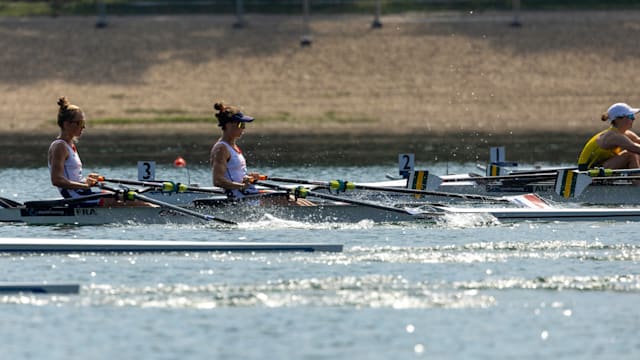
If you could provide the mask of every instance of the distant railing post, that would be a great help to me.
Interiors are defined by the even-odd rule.
[[[521,1],[519,0],[512,0],[512,10],[514,15],[512,23],[510,25],[513,27],[518,27],[522,26],[522,25],[519,19]]]
[[[97,21],[95,25],[96,28],[103,28],[107,27],[108,23],[106,17],[106,5],[104,1],[105,0],[97,0],[97,7],[98,17]]]
[[[58,17],[60,14],[60,9],[61,7],[60,0],[52,0],[51,3],[50,7],[51,11],[51,16],[54,17]]]
[[[304,30],[303,28],[304,33],[302,37],[300,42],[301,46],[311,46],[312,42],[312,38],[311,33],[309,22],[310,15],[310,11],[309,0],[303,0],[303,24]]]
[[[246,25],[244,18],[244,11],[243,0],[236,0],[236,21],[233,25],[234,28],[241,29],[239,28],[244,28]]]
[[[381,15],[381,0],[376,0],[376,7],[374,19],[371,26],[373,27],[371,28],[382,28],[382,24],[380,19]]]

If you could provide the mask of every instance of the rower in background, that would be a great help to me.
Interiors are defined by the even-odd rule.
[[[640,168],[640,137],[631,130],[635,116],[640,110],[640,109],[631,107],[625,103],[615,103],[608,108],[607,112],[602,114],[601,120],[609,123],[610,127],[594,135],[585,145],[579,157],[578,162],[579,170],[583,171],[595,168],[602,167],[610,169],[621,169]]]
[[[86,126],[86,118],[84,113],[78,106],[71,104],[65,96],[59,98],[58,103],[59,107],[57,121],[60,131],[59,135],[51,144],[48,151],[48,165],[50,173],[51,183],[58,188],[61,195],[65,198],[75,198],[100,193],[99,189],[92,189],[98,182],[99,174],[91,173],[87,177],[83,177],[82,163],[76,147],[77,140],[82,134]],[[83,202],[84,205],[93,206],[155,206],[139,201],[129,201],[125,202],[119,201],[114,198],[102,198]]]

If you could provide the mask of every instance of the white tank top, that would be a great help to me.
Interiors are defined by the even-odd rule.
[[[226,146],[230,154],[230,158],[227,164],[227,170],[223,177],[233,182],[243,183],[243,179],[247,174],[246,160],[241,151],[239,151],[224,141],[221,140],[217,142]],[[243,191],[237,190],[235,189],[230,191],[233,197],[240,198],[247,194],[257,193],[256,187],[251,186]]]
[[[51,153],[53,146],[57,143],[62,142],[66,147],[69,155],[65,161],[64,166],[64,177],[70,181],[83,182],[82,169],[82,163],[80,158],[75,148],[70,145],[65,141],[61,139],[55,139],[51,144],[49,149],[49,153]],[[80,195],[84,195],[85,191],[79,193],[71,189],[67,190],[60,188],[58,188],[63,196],[68,197],[75,197]],[[48,166],[51,174],[51,164],[49,159],[48,161]]]

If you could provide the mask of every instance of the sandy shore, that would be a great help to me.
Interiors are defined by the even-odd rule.
[[[383,17],[383,29],[370,29],[371,18],[356,16],[312,17],[311,28],[314,42],[310,48],[298,45],[304,28],[299,17],[248,16],[249,27],[241,30],[231,28],[234,17],[195,16],[110,18],[107,29],[94,29],[95,18],[69,17],[56,18],[0,19],[0,90],[0,133],[2,154],[21,153],[0,158],[0,167],[40,164],[50,140],[57,132],[54,122],[57,96],[65,95],[84,109],[89,118],[129,117],[142,118],[163,115],[209,116],[213,99],[224,99],[239,106],[257,118],[242,143],[260,164],[290,161],[330,163],[332,159],[373,159],[385,153],[394,162],[396,149],[412,149],[422,158],[467,159],[486,155],[486,147],[505,142],[518,156],[551,154],[551,159],[573,158],[588,135],[605,126],[598,117],[612,102],[625,101],[637,107],[640,101],[635,72],[640,64],[638,12],[521,13],[522,28],[509,28],[510,14],[417,14]],[[90,124],[81,144],[84,161],[108,161],[111,154],[135,152],[131,156],[161,156],[166,152],[194,151],[194,157],[205,156],[218,131],[213,123],[169,126],[96,126]]]

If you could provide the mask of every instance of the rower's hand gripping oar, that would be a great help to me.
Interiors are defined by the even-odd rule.
[[[143,195],[133,190],[126,190],[116,189],[103,184],[104,183],[98,183],[99,187],[106,190],[116,193],[122,193],[125,200],[138,200],[156,205],[173,210],[180,213],[208,221],[215,221],[232,225],[237,225],[237,223],[233,221],[224,219],[210,215],[204,214],[155,199]]]

